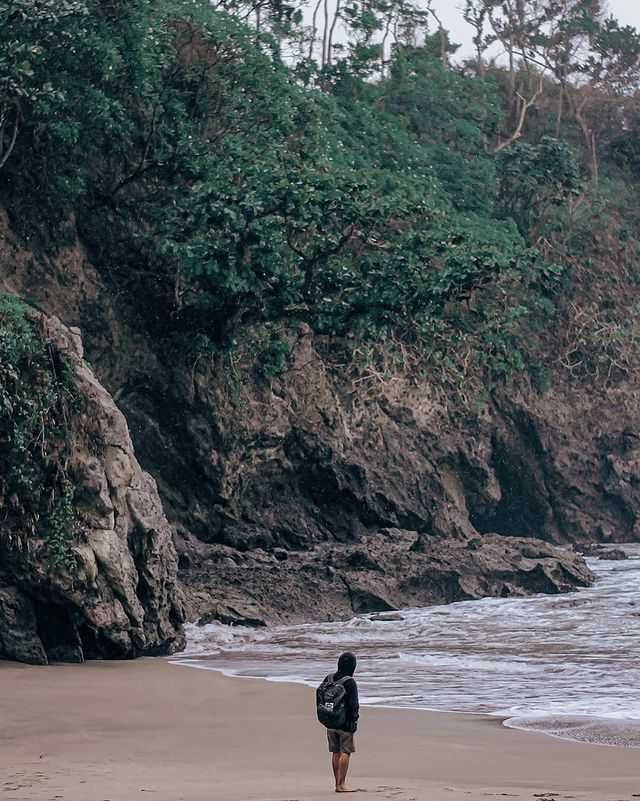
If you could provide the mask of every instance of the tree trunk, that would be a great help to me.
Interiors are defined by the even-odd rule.
[[[556,118],[555,134],[556,138],[560,137],[561,128],[562,124],[564,108],[564,87],[561,83],[559,86],[559,93]]]
[[[329,29],[329,15],[328,4],[329,0],[324,0],[324,23],[323,30],[322,53],[322,58],[321,65],[324,69],[327,63],[327,44]]]
[[[332,55],[333,39],[334,33],[339,16],[340,12],[341,4],[341,0],[337,0],[334,15],[328,36],[327,57],[327,64],[330,65],[332,64]]]
[[[3,108],[0,117],[0,170],[4,167],[12,153],[15,147],[16,142],[19,129],[20,117],[18,106],[14,105]],[[13,113],[13,123],[8,143],[5,148],[4,142],[5,138],[5,128],[8,132],[12,111]]]
[[[591,128],[584,113],[585,108],[589,97],[585,96],[580,103],[576,102],[567,91],[567,96],[571,103],[574,116],[581,130],[583,137],[588,160],[589,169],[591,176],[591,180],[594,185],[598,183],[599,173],[599,166],[597,152],[597,147],[595,133]]]
[[[320,7],[322,0],[318,0],[314,7],[312,19],[310,41],[309,43],[308,58],[311,61],[313,58],[313,53],[315,45],[317,34],[317,17]]]
[[[386,49],[389,36],[391,23],[392,19],[391,13],[387,18],[385,29],[381,45],[381,64],[380,68],[381,76],[383,79],[385,75]]]

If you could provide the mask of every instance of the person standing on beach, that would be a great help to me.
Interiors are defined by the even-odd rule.
[[[337,672],[327,676],[316,691],[316,703],[319,721],[327,727],[328,746],[332,756],[332,765],[336,792],[355,792],[346,787],[345,783],[351,754],[355,752],[354,735],[356,731],[359,715],[359,705],[357,684],[353,677],[357,662],[355,655],[350,652],[345,652],[338,659]]]

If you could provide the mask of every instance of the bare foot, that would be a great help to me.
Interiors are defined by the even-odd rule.
[[[355,789],[348,788],[343,785],[344,786],[338,787],[336,788],[335,792],[338,793],[349,793],[358,792],[361,790],[357,788]]]

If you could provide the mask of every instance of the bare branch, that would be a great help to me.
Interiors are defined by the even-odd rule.
[[[521,107],[516,127],[513,133],[505,141],[498,144],[494,152],[499,152],[508,147],[522,136],[524,126],[529,109],[534,106],[538,99],[543,94],[544,82],[544,75],[539,75],[538,86],[535,92],[530,98],[526,98],[519,92],[515,93],[521,102]]]

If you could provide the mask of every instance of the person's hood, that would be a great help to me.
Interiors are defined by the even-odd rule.
[[[338,674],[342,676],[353,676],[357,664],[357,660],[354,654],[350,652],[345,652],[338,658]]]

